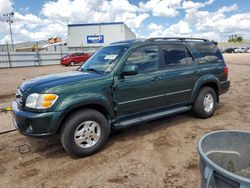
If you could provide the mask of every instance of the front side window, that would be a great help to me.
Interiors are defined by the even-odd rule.
[[[137,48],[134,52],[133,51],[127,59],[126,62],[126,64],[133,64],[138,66],[139,72],[139,73],[151,71],[157,70],[159,66],[159,55],[158,46],[143,46],[145,47],[141,47]]]
[[[162,51],[164,62],[164,66],[167,67],[174,66],[178,66],[187,65],[187,64],[192,62],[192,58],[189,52],[184,45],[166,45],[162,46]]]

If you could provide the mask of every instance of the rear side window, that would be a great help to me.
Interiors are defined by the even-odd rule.
[[[184,45],[163,45],[162,47],[161,45],[163,60],[164,58],[164,67],[177,66],[181,66],[186,65],[190,63],[192,63],[192,58],[189,51],[187,49]]]
[[[223,57],[220,51],[215,44],[211,43],[191,43],[190,45],[193,52],[194,52],[195,56],[195,57],[200,63],[215,62],[223,62]]]
[[[138,66],[140,74],[142,72],[144,72],[153,71],[158,69],[159,65],[159,59],[158,46],[143,46],[145,47],[141,47],[137,48],[134,52],[132,52],[126,61],[126,64],[134,64]]]

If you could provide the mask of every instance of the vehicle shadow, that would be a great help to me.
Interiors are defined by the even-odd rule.
[[[195,118],[190,111],[178,114],[167,117],[165,117],[155,120],[140,124],[125,128],[121,129],[112,130],[109,140],[105,148],[106,149],[107,149],[113,145],[118,141],[125,141],[129,139],[133,139],[142,138],[147,135],[152,133],[153,132],[157,134],[157,133],[170,128],[170,127],[177,126],[184,123],[189,120]]]
[[[32,138],[28,137],[27,140],[28,145],[31,147],[31,153],[35,153],[40,155],[41,157],[48,158],[59,158],[66,157],[67,155],[66,151],[65,151],[60,142],[60,139],[58,135],[55,136],[44,139],[45,138]]]
[[[184,123],[188,119],[193,117],[190,112],[186,112],[181,114],[175,115],[144,123],[122,129],[112,130],[108,141],[106,145],[103,150],[103,153],[108,152],[109,148],[116,144],[117,142],[121,142],[125,141],[129,139],[134,139],[142,137],[153,132],[158,132],[173,126]],[[33,138],[27,137],[27,143],[30,148],[31,152],[29,153],[34,153],[39,155],[44,158],[61,158],[69,156],[62,146],[60,142],[59,134],[58,136],[49,137],[45,139],[43,138]],[[73,160],[78,158],[71,157]]]

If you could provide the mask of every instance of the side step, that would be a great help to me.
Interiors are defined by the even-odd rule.
[[[131,119],[119,122],[114,124],[114,128],[118,129],[120,128],[124,128],[133,125],[149,121],[160,118],[168,116],[179,113],[189,111],[191,108],[191,106],[182,106],[184,107],[180,107],[172,109],[159,112],[154,113],[152,114],[146,115]]]

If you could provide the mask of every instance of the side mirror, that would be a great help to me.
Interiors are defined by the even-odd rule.
[[[139,69],[137,65],[125,65],[122,70],[121,75],[122,76],[130,76],[138,74],[139,70]]]

